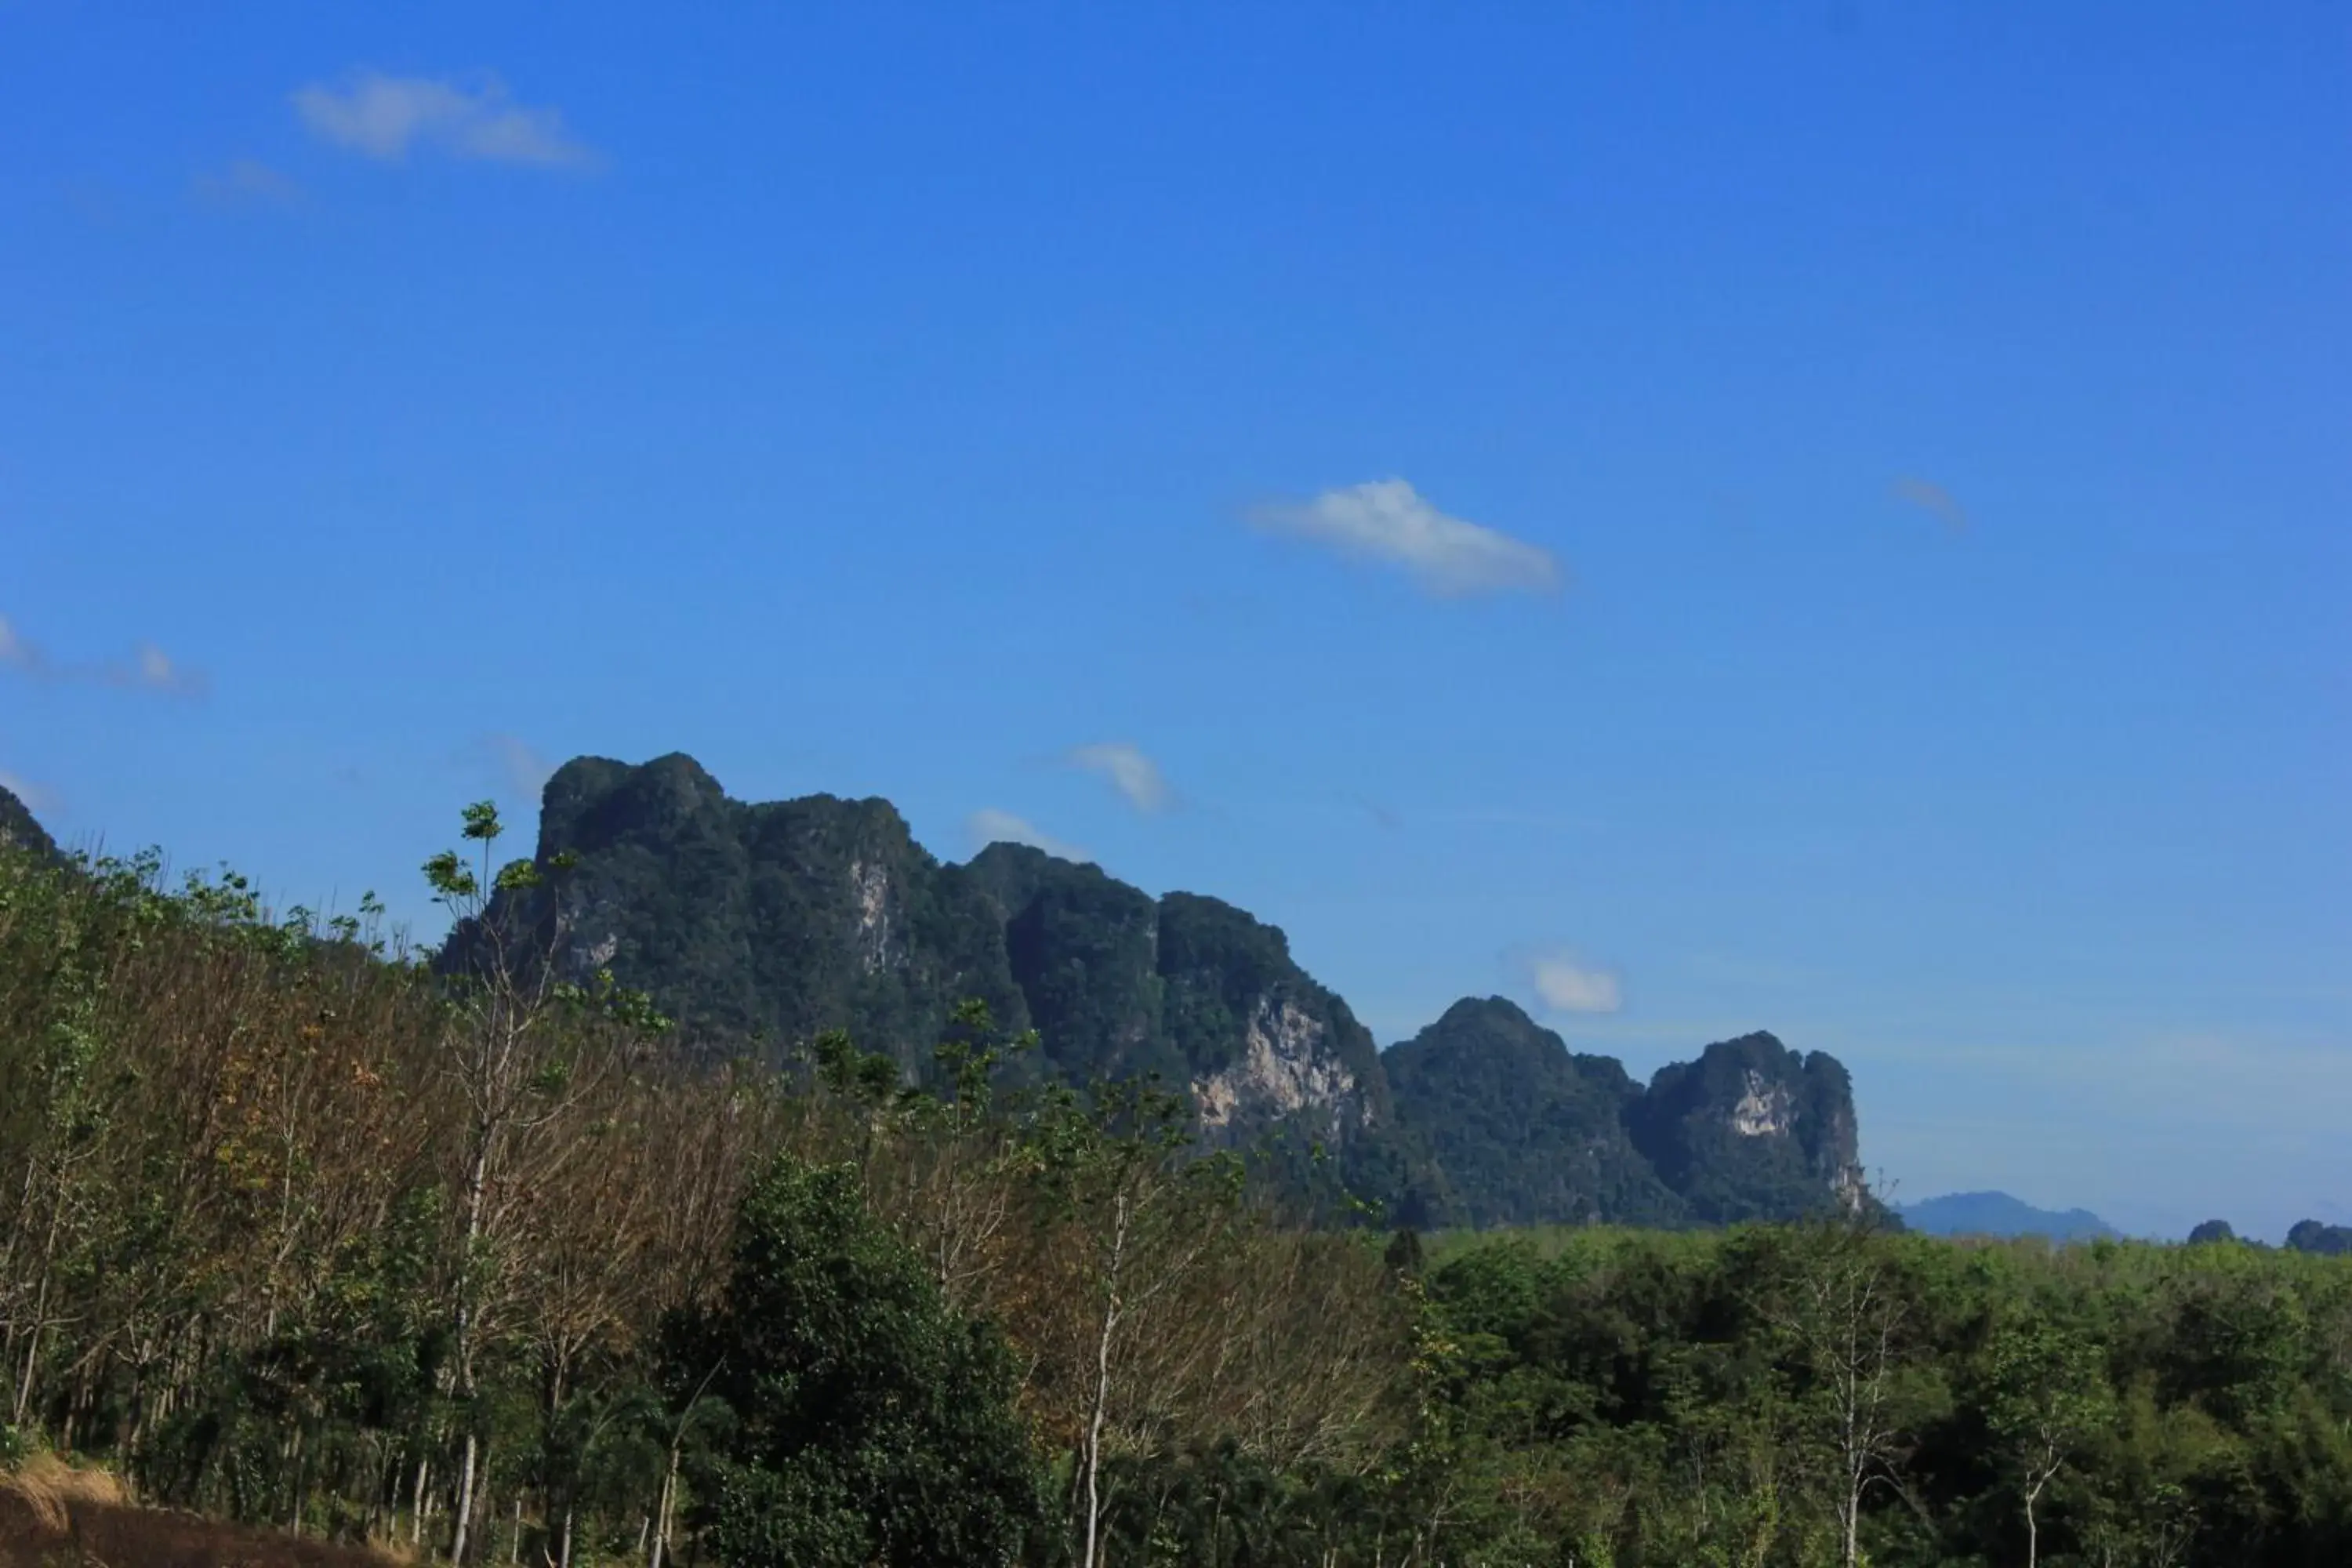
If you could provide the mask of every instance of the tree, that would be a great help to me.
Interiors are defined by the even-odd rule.
[[[2047,1488],[2113,1415],[2113,1399],[2097,1349],[2085,1336],[2038,1309],[2028,1309],[2023,1317],[1998,1325],[1991,1348],[1987,1418],[2019,1491],[2027,1534],[2027,1568],[2038,1568],[2040,1539],[2037,1506]]]
[[[1013,1563],[1042,1521],[1037,1472],[1014,1402],[1017,1382],[1013,1361],[993,1330],[950,1308],[924,1260],[868,1215],[854,1169],[779,1155],[747,1194],[740,1214],[730,1287],[717,1307],[682,1315],[671,1335],[668,1377],[681,1410],[706,1397],[723,1402],[736,1417],[705,1478],[709,1543],[735,1568],[856,1568],[877,1562],[976,1566]]]
[[[462,1243],[451,1294],[451,1391],[465,1426],[454,1496],[451,1559],[464,1563],[473,1518],[480,1432],[470,1407],[478,1393],[486,1322],[511,1273],[502,1254],[509,1218],[519,1215],[538,1184],[520,1167],[530,1149],[564,1151],[556,1128],[616,1068],[615,1038],[593,1028],[567,1028],[592,1003],[626,1035],[667,1026],[640,995],[623,990],[601,972],[593,994],[562,981],[556,960],[560,925],[534,933],[530,895],[573,866],[560,854],[545,867],[520,858],[490,872],[491,849],[504,830],[494,803],[484,801],[463,808],[463,838],[478,847],[478,870],[458,850],[444,850],[425,862],[424,871],[434,896],[457,920],[451,950],[460,956],[450,982],[442,1066],[461,1094],[467,1118],[458,1182]]]
[[[1204,1349],[1198,1313],[1160,1314],[1174,1292],[1227,1237],[1239,1210],[1241,1168],[1230,1156],[1189,1159],[1190,1119],[1185,1101],[1150,1080],[1098,1085],[1089,1105],[1066,1090],[1055,1091],[1033,1130],[1033,1152],[1043,1180],[1040,1232],[1070,1275],[1045,1336],[1061,1353],[1052,1356],[1062,1392],[1078,1395],[1075,1508],[1081,1524],[1081,1568],[1095,1568],[1101,1559],[1106,1466],[1131,1394],[1160,1398],[1196,1381]]]
[[[1842,1562],[1848,1568],[1860,1564],[1862,1507],[1873,1487],[1894,1484],[1902,1447],[1897,1381],[1905,1349],[1903,1335],[1909,1309],[1874,1222],[1864,1214],[1793,1227],[1790,1268],[1771,1315],[1797,1349],[1811,1385],[1820,1438],[1826,1454]]]

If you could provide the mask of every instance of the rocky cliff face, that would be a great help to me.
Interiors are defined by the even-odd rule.
[[[1012,982],[991,901],[966,869],[941,864],[914,842],[903,819],[887,802],[821,796],[766,805],[737,803],[692,759],[674,754],[639,766],[580,758],[559,770],[545,790],[538,851],[541,861],[568,849],[581,859],[556,896],[564,962],[576,971],[607,965],[700,1031],[762,1043],[772,1051],[845,1026],[874,1048],[898,1049],[912,1067],[925,1061],[956,999],[980,996],[1013,1028],[1026,1026],[1020,991]]]
[[[1612,1058],[1576,1055],[1507,1000],[1466,1000],[1385,1058],[1346,1003],[1295,963],[1283,931],[1221,900],[1181,892],[1156,899],[1091,867],[1001,843],[958,867],[926,853],[888,802],[818,796],[760,805],[733,801],[692,759],[674,754],[639,766],[584,757],[561,768],[545,789],[538,858],[572,851],[580,865],[527,911],[575,973],[604,966],[653,996],[708,1047],[778,1055],[836,1026],[920,1074],[957,1002],[981,997],[1006,1028],[1039,1031],[1038,1070],[1071,1083],[1151,1075],[1189,1094],[1208,1142],[1262,1150],[1281,1176],[1308,1187],[1336,1176],[1406,1223],[1482,1225],[1527,1221],[1669,1224],[1808,1212],[1861,1193],[1851,1097],[1843,1068],[1825,1056],[1801,1058],[1762,1034],[1710,1047],[1698,1062],[1664,1069],[1644,1090]]]
[[[1641,1087],[1613,1058],[1578,1055],[1507,999],[1459,1002],[1436,1023],[1386,1055],[1402,1126],[1426,1141],[1448,1186],[1436,1215],[1444,1223],[1475,1225],[1589,1222],[1669,1225],[1788,1217],[1859,1203],[1864,1197],[1850,1087],[1843,1068],[1827,1056],[1801,1057],[1762,1033],[1709,1046],[1696,1062],[1669,1066]]]
[[[1780,1216],[1821,1206],[1825,1198],[1851,1209],[1865,1200],[1850,1078],[1841,1064],[1825,1054],[1801,1055],[1763,1032],[1708,1046],[1697,1061],[1662,1068],[1627,1118],[1633,1142],[1666,1183],[1683,1195],[1694,1218],[1707,1224]]]
[[[836,1026],[920,1072],[956,1002],[977,995],[1009,1030],[1035,1026],[1049,1069],[1069,1082],[1152,1074],[1192,1096],[1212,1138],[1235,1142],[1279,1124],[1342,1142],[1385,1118],[1387,1104],[1375,1044],[1341,1001],[1295,965],[1282,932],[1214,900],[1176,893],[1159,900],[1099,871],[1016,845],[994,844],[967,866],[942,864],[921,848],[888,802],[818,796],[756,805],[735,802],[692,759],[672,755],[640,766],[582,758],[559,770],[545,790],[538,857],[579,856],[547,919],[560,920],[562,962],[577,972],[604,965],[701,1031],[761,1041],[776,1053]]]
[[[0,788],[0,847],[27,849],[45,857],[54,858],[58,853],[57,846],[20,798],[5,788]]]

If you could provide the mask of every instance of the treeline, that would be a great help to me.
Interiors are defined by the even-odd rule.
[[[1243,1489],[1255,1500],[1210,1531],[1230,1545],[1374,1474],[1410,1417],[1411,1312],[1362,1238],[1278,1224],[1227,1161],[1189,1158],[1177,1103],[1141,1086],[993,1095],[1005,1042],[972,1010],[940,1047],[934,1090],[908,1089],[895,1062],[828,1036],[797,1072],[675,1069],[656,1017],[610,981],[570,987],[485,918],[492,891],[539,875],[527,861],[492,870],[493,814],[467,813],[468,854],[436,857],[426,874],[475,940],[472,973],[439,975],[354,919],[271,918],[235,876],[165,886],[155,858],[69,867],[0,852],[0,1446],[49,1447],[108,1462],[152,1500],[304,1531],[400,1542],[468,1562],[688,1561],[722,1537],[739,1562],[924,1561],[910,1532],[991,1468],[1011,1467],[1024,1494],[967,1560],[1134,1561],[1181,1490]],[[915,1370],[961,1367],[961,1398],[924,1407]],[[892,1523],[871,1540],[847,1526],[889,1498]],[[791,1479],[780,1500],[750,1481],[764,1466]],[[957,1361],[938,1342],[958,1333],[986,1341]],[[999,1453],[971,1454],[971,1433],[992,1433]],[[757,1302],[793,1304],[782,1325]]]
[[[1426,1276],[1444,1338],[1435,1360],[1454,1462],[1516,1500],[1525,1561],[1628,1564],[2327,1564],[2352,1562],[2352,1268],[2342,1260],[2246,1247],[1965,1242],[1828,1225],[1692,1233],[1571,1230],[1468,1244]]]
[[[1304,1226],[1264,1199],[1235,1162],[1189,1149],[1182,1106],[1147,1085],[1004,1090],[1013,1040],[966,1009],[917,1089],[893,1058],[826,1036],[792,1069],[680,1068],[657,1016],[608,977],[566,986],[488,916],[493,892],[565,868],[492,867],[497,818],[481,807],[427,876],[471,935],[466,973],[436,973],[357,920],[271,919],[235,877],[165,885],[154,858],[66,866],[0,851],[0,1462],[42,1447],[107,1464],[154,1502],[476,1563],[1278,1564],[2319,1564],[2352,1561],[2352,1262],[2235,1247],[1967,1247],[1843,1225],[1463,1239]]]

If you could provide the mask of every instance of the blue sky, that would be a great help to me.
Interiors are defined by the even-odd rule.
[[[2352,16],[2328,4],[795,7],[694,16],[635,6],[112,6],[12,0],[0,29],[0,765],[65,837],[236,864],[288,901],[351,903],[370,887],[423,922],[417,865],[483,793],[528,818],[536,771],[569,754],[695,753],[737,795],[884,794],[950,858],[994,828],[1069,843],[1144,887],[1213,891],[1285,926],[1301,959],[1391,1041],[1466,993],[1507,992],[1639,1071],[1753,1026],[1841,1057],[1858,1079],[1866,1161],[1909,1197],[1985,1185],[2174,1232],[2210,1214],[2272,1236],[2303,1215],[2352,1220]]]

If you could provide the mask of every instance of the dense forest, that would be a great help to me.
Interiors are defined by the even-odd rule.
[[[1793,1223],[1416,1236],[1377,1211],[1307,1213],[1254,1177],[1246,1149],[1202,1147],[1182,1098],[1143,1078],[1074,1086],[1023,1069],[1036,1044],[974,1002],[931,1027],[929,1072],[909,1073],[907,1044],[828,1033],[773,1061],[694,1059],[644,995],[541,961],[521,895],[572,870],[562,856],[499,863],[496,814],[478,806],[425,874],[471,936],[462,963],[431,963],[356,918],[275,915],[234,875],[165,881],[158,858],[68,859],[24,835],[0,851],[0,1465],[47,1452],[109,1468],[151,1502],[468,1563],[1443,1565],[2339,1564],[2352,1559],[2352,1258],[2243,1246],[1970,1244],[1900,1233],[1868,1204]]]

